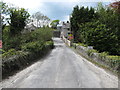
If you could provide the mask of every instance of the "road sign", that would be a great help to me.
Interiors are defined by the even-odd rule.
[[[74,36],[71,34],[69,34],[69,36]]]
[[[69,41],[70,40],[74,39],[73,35],[71,34],[69,34],[68,37]]]
[[[73,36],[69,36],[69,40],[73,39]]]
[[[2,40],[0,40],[0,48],[2,48]]]

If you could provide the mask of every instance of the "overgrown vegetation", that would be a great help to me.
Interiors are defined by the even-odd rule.
[[[74,40],[75,42],[79,42],[80,40],[78,37],[80,36],[77,36],[77,32],[79,31],[79,25],[84,24],[87,22],[93,21],[92,20],[97,18],[98,16],[96,12],[95,14],[95,9],[91,7],[90,10],[87,6],[87,8],[81,7],[79,9],[79,6],[75,6],[77,7],[74,7],[74,9],[72,13],[71,22],[71,28],[73,32],[74,36]]]
[[[26,27],[27,21],[30,15],[27,10],[26,10],[23,8],[9,7],[6,3],[2,2],[0,2],[2,6],[3,10],[2,8],[2,15],[5,19],[2,20],[2,23],[4,27],[2,30],[3,47],[2,49],[6,52],[3,52],[3,54],[9,52],[11,51],[9,50],[22,51],[20,50],[25,51],[33,51],[31,50],[36,51],[41,49],[39,48],[44,48],[45,45],[47,41],[52,41],[52,29],[51,29],[47,27],[42,28],[35,30],[31,32],[25,33],[21,33],[24,29],[25,25]],[[8,26],[4,25],[5,23],[9,24]],[[6,18],[6,16],[8,17],[10,18]]]
[[[60,20],[53,20],[50,24],[53,29],[57,29],[57,25],[59,24]]]
[[[38,28],[36,30],[30,31],[23,33],[22,32],[24,29],[27,23],[27,21],[30,15],[29,14],[24,8],[14,8],[8,7],[5,3],[1,2],[4,7],[5,10],[6,10],[7,7],[7,11],[4,11],[3,10],[2,15],[10,16],[9,17],[9,18],[1,21],[4,26],[2,30],[3,47],[4,48],[0,49],[0,52],[2,52],[2,61],[3,59],[2,66],[2,70],[3,78],[4,78],[8,75],[26,66],[31,64],[33,62],[39,58],[44,56],[45,55],[49,52],[49,50],[53,48],[52,33],[53,30],[52,29],[48,27]],[[8,22],[9,25],[6,26],[5,22]]]
[[[13,72],[21,69],[24,67],[25,67],[35,61],[39,58],[42,57],[47,54],[50,50],[51,49],[53,48],[52,33],[53,30],[50,28],[42,28],[38,29],[34,31],[19,35],[17,38],[17,36],[10,38],[6,36],[4,36],[5,35],[7,34],[3,34],[3,40],[4,40],[3,47],[2,53],[3,51],[2,58],[3,62],[2,63],[2,70],[3,78],[6,78],[6,76],[11,75],[12,75]],[[6,33],[5,30],[4,33]]]
[[[111,3],[110,5],[104,6],[103,7],[102,3],[98,3],[98,5],[96,9],[92,8],[88,8],[80,7],[76,6],[73,11],[72,13],[71,22],[71,28],[74,33],[74,43],[76,43],[82,46],[86,47],[86,48],[86,50],[82,50],[86,52],[84,53],[81,51],[80,51],[83,56],[86,55],[86,57],[91,58],[91,60],[95,61],[96,62],[96,57],[98,61],[97,62],[103,64],[108,67],[112,69],[110,70],[114,70],[118,72],[119,72],[120,66],[120,3],[119,1],[117,2]],[[91,49],[87,48],[87,46],[93,46],[93,49]],[[78,46],[74,45],[75,48]]]
[[[11,36],[15,36],[16,35],[21,34],[21,32],[24,28],[26,25],[26,21],[30,15],[29,14],[24,8],[18,9],[14,8],[10,8],[9,12],[10,10],[10,19],[9,23],[10,27],[10,32]]]
[[[93,53],[98,53],[98,51],[93,49],[89,49],[88,51],[87,49],[87,53],[90,57],[91,55],[92,57]]]
[[[2,53],[4,54],[10,52],[12,49],[12,51],[14,50],[18,51],[16,50],[20,50],[30,52],[35,52],[33,53],[37,52],[36,53],[43,50],[44,48],[45,47],[49,44],[47,43],[51,44],[52,43],[53,45],[52,40],[52,29],[48,28],[41,28],[36,30],[32,32],[30,32],[20,35],[14,37],[14,38],[9,36],[9,34],[7,34],[9,30],[8,31],[8,27],[6,27],[3,33],[3,50],[4,50],[6,51]]]
[[[82,43],[79,42],[78,44],[81,46],[87,47],[89,45]]]
[[[92,46],[97,50],[100,52],[107,52],[111,55],[120,55],[120,18],[120,13],[115,11],[117,10],[109,6],[107,7],[103,6],[102,3],[99,3],[97,9],[91,8],[86,7],[88,8],[80,7],[76,6],[73,11],[71,21],[72,30],[74,33],[75,38],[75,42],[79,42],[89,45],[87,46]]]

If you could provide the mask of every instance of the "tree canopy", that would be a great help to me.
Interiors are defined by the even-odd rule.
[[[50,25],[51,25],[52,28],[56,29],[58,24],[59,24],[59,21],[61,20],[53,20]]]
[[[88,45],[93,46],[93,48],[98,50],[100,52],[107,52],[112,55],[120,55],[120,14],[118,12],[119,6],[118,2],[110,4],[110,5],[117,4],[116,6],[111,6],[117,9],[110,8],[112,7],[110,6],[106,6],[108,7],[103,6],[102,3],[98,3],[97,9],[92,8],[88,8],[80,7],[80,8],[77,6],[75,7],[72,13],[71,23],[72,29],[74,33],[75,37],[75,42],[81,42]],[[116,12],[117,10],[117,14]]]
[[[23,30],[26,25],[26,21],[30,15],[29,14],[24,8],[19,9],[13,8],[11,9],[10,10],[10,23],[9,21],[10,27],[10,34],[13,35],[20,34],[22,30]]]
[[[37,27],[46,26],[49,24],[50,18],[40,12],[37,12],[33,14],[32,17],[33,19],[37,20]]]
[[[78,37],[77,36],[77,32],[79,28],[79,25],[84,23],[89,22],[96,18],[97,18],[97,14],[95,12],[94,8],[90,7],[92,8],[88,8],[87,6],[87,8],[76,6],[75,6],[73,10],[71,20],[70,18],[71,23],[71,27],[73,28],[71,28],[74,34],[75,40],[76,42]]]

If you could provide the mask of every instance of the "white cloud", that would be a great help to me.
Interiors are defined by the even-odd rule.
[[[64,22],[69,21],[70,17],[70,15],[67,15],[63,17],[63,21],[66,21]]]
[[[16,6],[21,7],[28,9],[37,8],[37,7],[42,5],[41,1],[39,0],[3,0],[4,2],[12,4]]]
[[[32,14],[39,11],[44,14],[48,16],[50,18],[54,20],[54,19],[69,20],[69,16],[67,15],[71,14],[73,7],[77,5],[84,6],[82,5],[87,6],[94,6],[94,4],[88,3],[86,2],[96,2],[94,3],[99,2],[114,2],[114,0],[2,0],[5,2],[9,4],[10,3],[16,6],[21,8],[21,7],[29,10],[27,11],[31,14]]]
[[[72,3],[71,4],[76,2],[80,3],[78,2],[114,2],[114,0],[1,0],[7,3],[9,3],[19,7],[22,7],[28,9],[35,9],[39,7],[39,8],[42,7],[43,3],[46,2],[65,2],[66,5],[66,2],[70,2]],[[69,3],[69,4],[70,4],[70,3]]]

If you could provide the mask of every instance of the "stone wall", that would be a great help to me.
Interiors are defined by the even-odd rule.
[[[107,68],[108,68],[113,71],[117,72],[120,70],[118,70],[120,65],[120,61],[118,59],[117,61],[109,59],[109,58],[102,56],[100,56],[100,53],[93,53],[95,52],[91,53],[91,55],[88,54],[88,50],[92,49],[87,47],[86,47],[78,45],[79,44],[72,44],[72,45],[76,50],[79,54],[80,52],[80,54],[88,59],[100,64],[101,65],[106,67]]]

